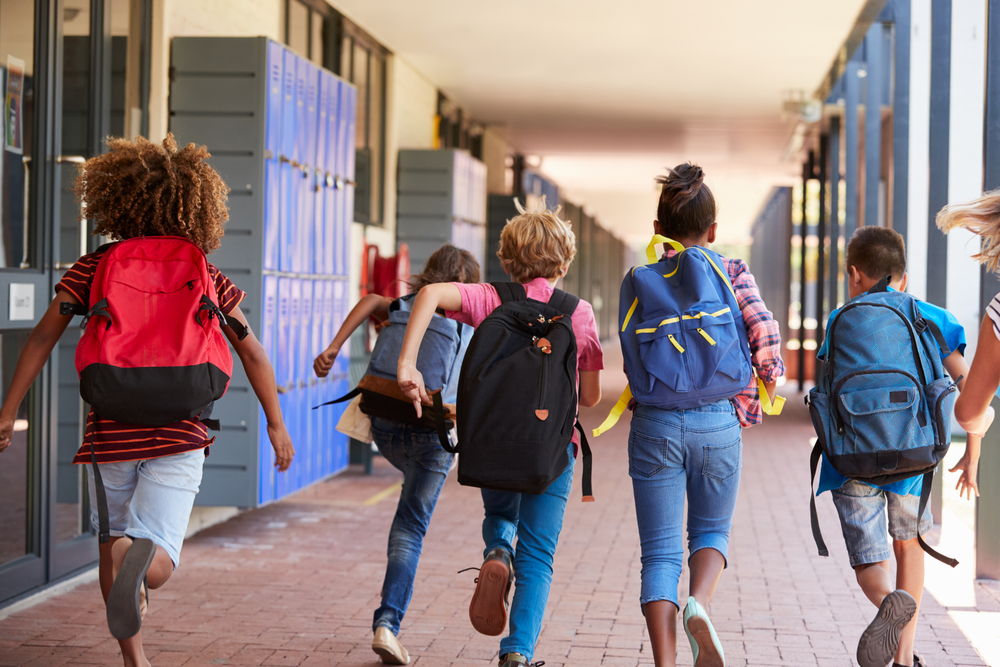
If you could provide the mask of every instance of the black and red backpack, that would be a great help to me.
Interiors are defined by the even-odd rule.
[[[59,308],[62,315],[84,314],[81,326],[85,331],[75,352],[82,398],[94,408],[96,430],[97,416],[115,421],[159,427],[184,420],[199,419],[217,430],[218,425],[209,419],[214,402],[223,396],[232,375],[233,359],[221,326],[230,326],[242,341],[248,330],[234,318],[228,320],[220,309],[216,288],[205,253],[189,240],[180,237],[160,236],[135,238],[113,243],[104,251],[94,274],[87,306],[65,303]],[[92,430],[92,455],[96,479],[100,480],[93,447],[94,441]],[[101,541],[105,541],[105,525],[101,516]]]

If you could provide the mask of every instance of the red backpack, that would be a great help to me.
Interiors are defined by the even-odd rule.
[[[101,417],[124,423],[160,426],[191,419],[208,420],[213,403],[224,395],[231,377],[233,360],[221,326],[231,326],[241,341],[248,332],[236,319],[227,320],[219,307],[216,287],[204,252],[189,240],[179,237],[140,237],[115,243],[102,255],[91,286],[89,308],[63,303],[62,314],[85,314],[81,327],[86,329],[76,350],[76,365],[80,378],[81,395]]]

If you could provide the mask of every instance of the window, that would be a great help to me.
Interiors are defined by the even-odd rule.
[[[476,159],[482,159],[482,140],[484,129],[482,125],[470,119],[463,109],[439,91],[438,99],[436,148],[456,148],[468,150]]]
[[[356,161],[355,172],[355,221],[366,224],[382,224],[384,192],[386,59],[388,51],[363,30],[328,6],[324,0],[285,0],[285,42],[293,49],[308,56],[310,60],[336,73],[357,87]]]

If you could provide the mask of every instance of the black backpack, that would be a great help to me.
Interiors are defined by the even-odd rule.
[[[541,494],[564,472],[569,462],[567,450],[575,426],[581,435],[581,451],[584,465],[583,490],[584,501],[592,501],[591,478],[591,452],[585,435],[577,420],[577,347],[571,319],[580,298],[556,289],[548,303],[528,299],[523,286],[517,283],[491,282],[502,302],[477,328],[465,356],[459,378],[457,405],[458,433],[458,480],[463,485],[505,491]]]

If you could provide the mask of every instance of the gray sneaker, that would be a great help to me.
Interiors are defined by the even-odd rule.
[[[917,605],[912,596],[902,589],[897,589],[884,598],[875,617],[863,633],[859,641],[856,657],[860,667],[884,667],[890,663],[899,645],[901,632],[916,613]]]

